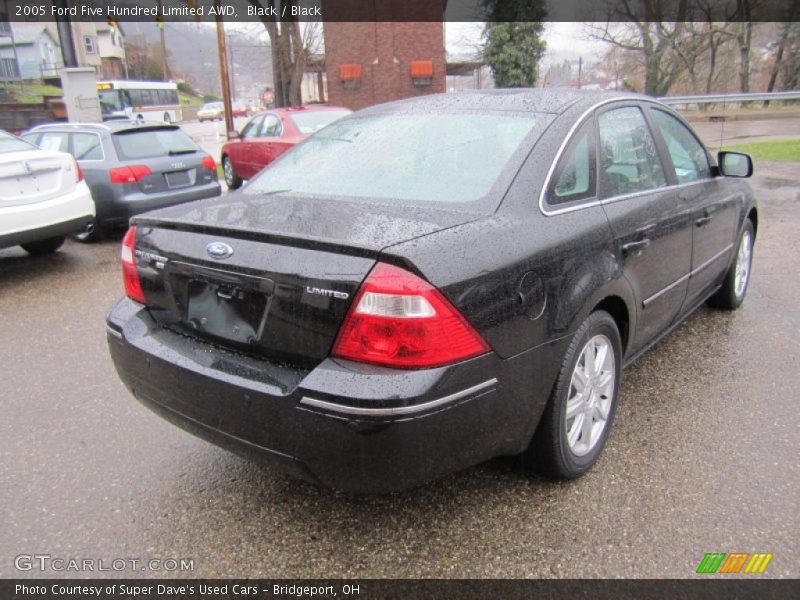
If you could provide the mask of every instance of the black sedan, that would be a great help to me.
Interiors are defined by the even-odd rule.
[[[112,308],[107,321],[109,347],[119,375],[137,399],[173,423],[215,443],[324,485],[355,492],[385,492],[405,488],[500,455],[522,455],[525,462],[560,478],[575,478],[593,466],[608,438],[617,406],[621,370],[706,301],[725,310],[739,307],[747,291],[758,218],[752,191],[743,179],[753,172],[747,155],[726,152],[713,159],[686,122],[672,110],[648,97],[575,91],[507,90],[422,97],[366,109],[335,123],[288,152],[239,191],[215,200],[172,207],[135,217],[122,245],[125,297]]]

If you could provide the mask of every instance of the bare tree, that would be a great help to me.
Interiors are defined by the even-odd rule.
[[[299,22],[296,17],[288,15],[285,19],[281,20],[281,0],[249,0],[250,4],[267,10],[261,11],[258,18],[265,27],[269,36],[272,50],[273,70],[273,75],[275,90],[275,106],[297,105],[302,104],[301,84],[308,54]]]
[[[664,3],[658,0],[618,0],[611,5],[606,23],[590,24],[590,36],[637,55],[644,69],[644,92],[656,96],[665,96],[680,76],[686,71],[690,45],[696,42],[687,32],[688,0],[678,0],[673,3]],[[669,8],[675,9],[668,13]]]

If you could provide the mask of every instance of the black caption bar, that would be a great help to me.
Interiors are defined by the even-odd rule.
[[[696,579],[672,580],[393,580],[386,579],[332,580],[95,580],[84,579],[64,580],[0,580],[0,597],[4,599],[25,600],[253,600],[291,599],[426,599],[435,600],[501,598],[505,600],[570,597],[575,599],[634,598],[754,598],[762,599],[795,597],[796,581],[787,580],[733,579],[705,579],[700,576]]]
[[[62,18],[78,21],[96,21],[141,22],[151,20],[161,20],[169,22],[212,22],[219,18],[231,22],[298,21],[406,21],[493,22],[510,21],[549,21],[556,22],[617,21],[670,22],[795,21],[800,13],[800,0],[453,0],[68,0],[64,2],[49,0],[6,0],[0,21],[50,21]]]

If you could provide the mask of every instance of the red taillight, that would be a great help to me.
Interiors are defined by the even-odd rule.
[[[410,272],[388,264],[378,263],[372,270],[359,290],[341,328],[333,349],[333,355],[340,358],[404,369],[430,368],[460,361],[488,352],[489,346],[458,311],[441,293],[428,283]]]
[[[212,156],[206,156],[202,159],[201,164],[202,166],[212,171],[216,171],[216,164]]]
[[[111,184],[137,183],[144,177],[152,174],[151,169],[145,165],[134,165],[130,166],[119,167],[108,170]]]
[[[78,161],[74,161],[76,172],[76,182],[79,182],[83,181],[84,177],[82,170],[77,162]]]
[[[135,250],[136,227],[130,227],[122,240],[121,258],[124,286],[126,295],[132,299],[140,303],[144,304],[144,293],[141,284],[136,263]]]

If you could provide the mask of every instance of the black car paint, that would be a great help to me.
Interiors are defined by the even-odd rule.
[[[125,298],[109,313],[109,345],[121,378],[140,400],[177,424],[226,447],[278,463],[300,475],[334,487],[357,492],[385,492],[403,488],[498,455],[519,453],[528,445],[547,402],[573,331],[599,306],[617,320],[628,363],[716,291],[734,256],[733,248],[747,216],[757,222],[754,199],[746,184],[719,176],[700,184],[668,186],[630,199],[588,200],[554,215],[536,203],[558,152],[576,124],[611,106],[636,104],[646,111],[651,99],[587,93],[550,94],[498,92],[402,102],[373,110],[453,109],[518,110],[520,104],[542,109],[543,96],[559,115],[547,128],[520,169],[510,176],[494,213],[476,214],[415,205],[393,208],[369,201],[323,205],[317,200],[279,196],[251,199],[238,192],[225,198],[175,207],[135,218],[142,251],[197,265],[216,266],[204,253],[205,244],[222,239],[238,250],[229,266],[234,273],[262,274],[287,286],[290,295],[307,283],[352,294],[376,260],[394,263],[419,273],[443,292],[493,348],[489,354],[451,366],[419,371],[395,371],[326,357],[348,302],[327,299],[334,309],[305,313],[305,321],[291,323],[303,301],[283,307],[285,340],[264,352],[196,339],[187,327],[174,326],[181,310],[170,309],[158,281],[165,277],[139,262],[146,292],[161,309],[144,309]],[[433,409],[378,416],[357,413],[359,408],[415,407],[485,384],[489,386]],[[697,220],[726,213],[717,229],[696,225]],[[649,243],[630,252],[625,246],[646,237]],[[680,250],[675,264],[665,258]],[[656,144],[665,162],[663,141]],[[324,401],[342,410],[326,410]],[[323,403],[303,404],[306,397]],[[701,250],[691,253],[693,239]],[[731,213],[736,222],[727,229]]]

